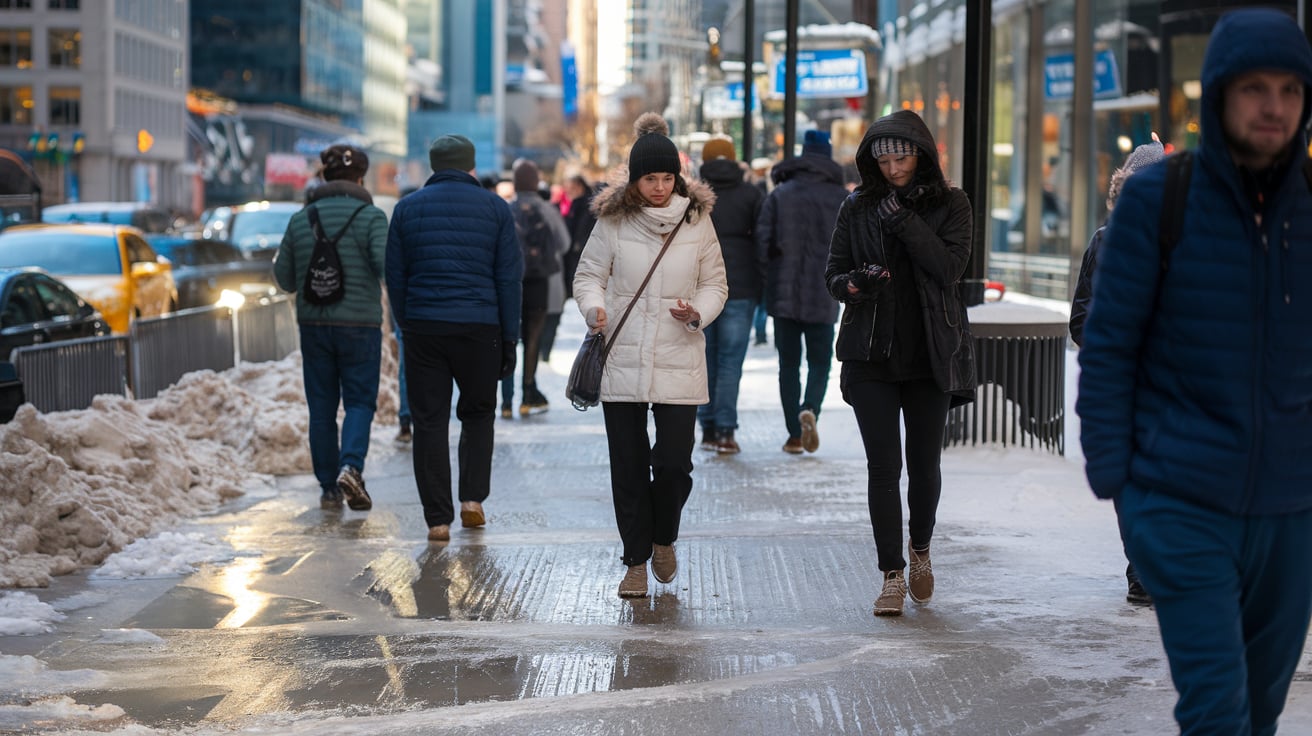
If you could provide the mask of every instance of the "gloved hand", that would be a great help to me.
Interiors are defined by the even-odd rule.
[[[869,294],[874,292],[891,278],[890,272],[879,264],[867,264],[848,273],[849,281],[859,292]]]
[[[504,379],[512,376],[516,367],[517,361],[517,341],[503,339],[502,344],[502,354],[499,378]]]
[[[902,209],[902,205],[897,196],[897,192],[890,192],[879,204],[877,208],[878,214],[882,220],[887,221],[891,219]]]

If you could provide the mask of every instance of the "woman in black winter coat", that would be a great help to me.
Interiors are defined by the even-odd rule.
[[[868,499],[883,587],[874,605],[874,615],[901,615],[907,590],[916,603],[927,603],[935,587],[929,552],[941,489],[940,456],[948,408],[973,400],[975,389],[973,347],[958,284],[971,257],[972,211],[966,193],[949,185],[940,169],[935,142],[923,120],[911,111],[899,111],[875,121],[867,131],[855,155],[862,183],[841,207],[832,239],[825,279],[830,294],[845,304],[835,351],[842,365],[840,384],[844,400],[853,407],[867,453]],[[902,462],[901,421],[905,423],[910,570],[902,553],[902,511],[899,487]]]

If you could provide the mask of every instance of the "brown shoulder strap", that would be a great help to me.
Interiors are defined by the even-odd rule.
[[[672,230],[666,236],[661,249],[652,264],[643,281],[634,295],[624,313],[607,341],[603,357],[608,354],[618,334],[652,277],[656,268],[676,235],[686,220],[692,205],[690,203],[683,216]]]

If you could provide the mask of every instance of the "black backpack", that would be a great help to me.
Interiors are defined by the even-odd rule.
[[[560,264],[556,253],[557,243],[549,224],[533,203],[524,199],[514,202],[514,217],[516,233],[522,248],[524,264],[524,279],[544,279],[560,270]]]
[[[345,294],[345,274],[336,245],[350,227],[355,218],[368,205],[362,204],[351,215],[339,231],[330,238],[324,232],[317,208],[312,204],[305,209],[315,238],[315,244],[306,273],[302,293],[307,303],[318,306],[327,306],[341,301]]]

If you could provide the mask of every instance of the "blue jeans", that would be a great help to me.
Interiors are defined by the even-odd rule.
[[[753,322],[753,327],[755,335],[755,342],[759,344],[764,344],[768,342],[767,335],[767,324],[768,314],[764,299],[763,297],[755,306]]]
[[[398,398],[399,402],[398,411],[398,419],[403,424],[409,424],[412,420],[409,406],[405,368],[404,347],[402,329],[398,326],[394,326],[394,333],[398,349]]]
[[[719,317],[704,329],[708,380],[709,402],[698,407],[697,416],[702,428],[737,429],[737,404],[743,365],[751,336],[753,313],[758,302],[747,299],[727,300]]]
[[[833,355],[834,327],[833,323],[806,323],[784,318],[774,317],[775,343],[779,358],[779,392],[789,438],[800,438],[802,432],[798,415],[804,409],[811,409],[818,418],[826,392]],[[803,343],[805,348],[808,373],[804,393],[800,377]]]
[[[314,473],[323,491],[334,491],[341,466],[349,465],[363,472],[370,439],[370,431],[375,411],[380,377],[382,332],[378,326],[351,326],[303,324],[299,328],[303,367],[303,377],[309,415],[309,442]],[[345,410],[339,445],[337,418],[339,403]]]
[[[1182,734],[1234,734],[1273,735],[1305,643],[1312,607],[1312,578],[1306,573],[1312,562],[1312,511],[1256,516],[1239,516],[1203,507],[1165,494],[1144,491],[1130,485],[1115,499],[1118,519],[1126,550],[1153,602],[1178,699],[1174,713]]]

